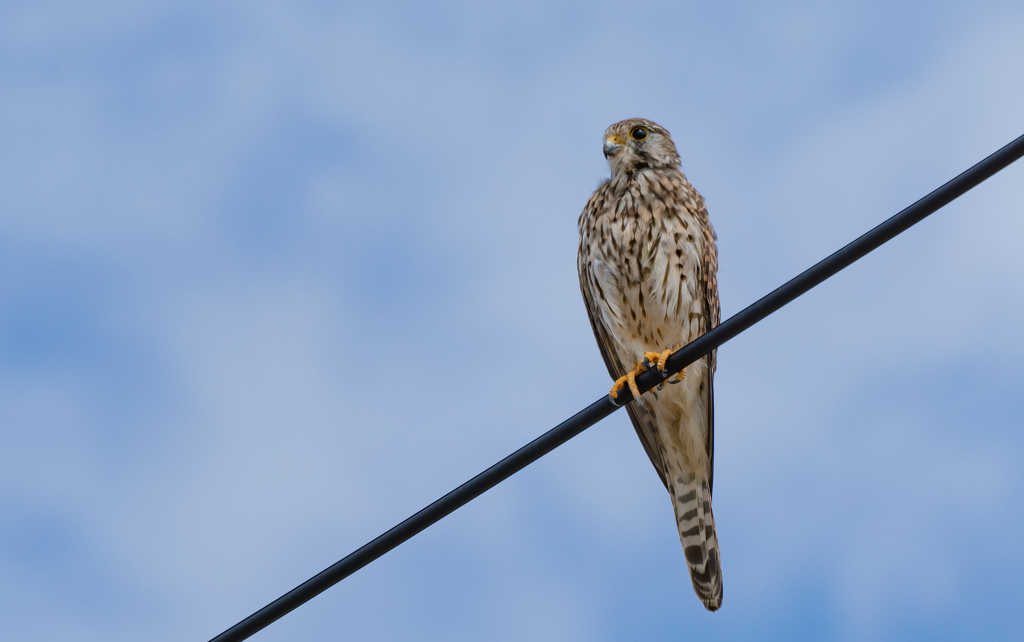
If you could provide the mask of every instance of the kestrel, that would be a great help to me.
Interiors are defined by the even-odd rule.
[[[611,377],[617,380],[611,391],[613,399],[625,384],[636,390],[632,376],[650,367],[664,368],[666,356],[720,323],[717,277],[716,239],[703,199],[680,170],[680,158],[668,131],[649,120],[631,119],[614,124],[605,131],[604,154],[610,164],[611,176],[594,191],[579,219],[580,240],[578,262],[581,289],[595,337]],[[722,580],[719,551],[711,504],[714,454],[713,385],[715,362],[714,352],[688,367],[674,379],[627,404],[628,414],[644,448],[671,497],[679,534],[694,590],[709,611],[718,610],[722,599]]]

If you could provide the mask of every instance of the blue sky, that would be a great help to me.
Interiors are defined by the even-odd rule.
[[[600,152],[602,130],[622,117],[650,117],[674,133],[688,177],[704,195],[720,238],[722,315],[727,316],[1024,132],[1024,10],[1017,2],[711,3],[373,3],[42,2],[0,5],[0,638],[15,640],[206,640],[605,393],[609,384],[580,301],[575,270],[576,216],[608,169]],[[715,503],[726,585],[722,611],[708,615],[691,592],[667,497],[623,414],[611,418],[262,633],[256,640],[872,640],[1017,639],[1024,626],[1024,432],[1024,252],[1024,164],[1010,169],[723,348],[719,357]]]

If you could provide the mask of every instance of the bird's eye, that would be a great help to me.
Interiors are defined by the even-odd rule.
[[[634,140],[641,141],[648,137],[648,132],[645,128],[641,127],[636,127],[630,131],[630,135]]]

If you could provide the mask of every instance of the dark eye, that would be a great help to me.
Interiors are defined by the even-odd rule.
[[[648,137],[648,132],[645,128],[641,127],[637,127],[631,130],[630,135],[634,140],[641,141]]]

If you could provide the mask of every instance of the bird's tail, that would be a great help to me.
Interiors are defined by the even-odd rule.
[[[694,478],[688,482],[675,487],[673,494],[673,502],[678,529],[693,587],[698,597],[709,611],[716,611],[721,605],[723,589],[719,550],[711,504],[711,495],[708,481]]]

